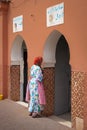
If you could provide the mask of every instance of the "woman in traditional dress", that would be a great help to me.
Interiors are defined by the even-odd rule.
[[[43,107],[46,103],[44,90],[43,83],[43,76],[41,66],[43,60],[42,57],[36,57],[34,61],[34,65],[31,67],[30,72],[30,79],[27,86],[26,99],[27,102],[29,99],[29,109],[28,107],[29,115],[32,116],[34,118],[42,116],[41,115],[41,111],[45,108]]]

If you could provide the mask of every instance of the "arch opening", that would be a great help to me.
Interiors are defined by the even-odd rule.
[[[63,35],[62,34],[57,43],[55,57],[56,57],[55,72],[55,115],[59,115],[58,116],[63,114],[64,115],[59,117],[64,117],[66,114],[67,112],[68,117],[69,118],[65,119],[71,121],[71,112],[70,114],[71,110],[71,67],[69,63],[70,57],[70,55],[68,43]]]
[[[44,62],[43,64],[44,68],[44,78],[45,76],[44,82],[49,86],[46,86],[46,89],[45,89],[47,93],[51,93],[48,95],[46,95],[47,101],[48,103],[46,108],[47,110],[47,107],[51,109],[51,112],[48,113],[53,114],[57,116],[65,119],[71,121],[71,67],[69,63],[70,58],[70,54],[69,47],[68,43],[63,34],[56,30],[54,30],[48,37],[45,43],[43,56]],[[66,113],[68,113],[67,116],[66,115],[65,117]],[[49,82],[49,84],[46,83]],[[49,72],[50,71],[52,72]],[[47,89],[49,90],[46,90]],[[49,101],[50,100],[52,101]],[[68,118],[65,118],[66,117]]]
[[[27,83],[28,77],[27,79],[28,75],[28,71],[27,56],[27,47],[25,42],[23,38],[19,35],[18,34],[13,42],[13,45],[11,51],[11,60],[10,73],[11,77],[10,81],[11,79],[10,97],[12,100],[19,101],[19,100],[21,101],[25,101],[25,96]]]

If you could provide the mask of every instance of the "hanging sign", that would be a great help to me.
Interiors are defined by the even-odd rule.
[[[23,15],[13,18],[13,32],[18,32],[23,30]]]
[[[46,11],[47,17],[47,27],[53,26],[56,25],[63,24],[64,22],[64,3],[59,3],[61,4],[58,4],[54,6],[47,8],[47,13]]]

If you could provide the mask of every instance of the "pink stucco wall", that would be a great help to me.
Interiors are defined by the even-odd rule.
[[[50,0],[52,1],[46,0],[41,0],[31,1],[33,0],[23,2],[19,0],[14,0],[10,5],[10,7],[8,13],[8,37],[9,49],[9,53],[8,60],[10,64],[10,60],[11,50],[12,44],[15,38],[18,34],[22,36],[26,43],[28,48],[28,57],[29,65],[30,67],[33,62],[33,60],[34,56],[43,55],[43,50],[45,41],[51,32],[55,29],[61,32],[66,38],[69,44],[70,50],[70,62],[72,66],[72,70],[82,71],[86,71],[87,73],[87,62],[86,57],[87,59],[87,54],[86,50],[87,46],[86,41],[87,43],[86,34],[87,30],[86,29],[87,19],[86,15],[87,9],[87,1],[85,0],[75,0],[77,1],[64,0],[64,24],[59,25],[47,28],[46,25],[46,9],[51,6],[55,5],[62,2],[62,0]],[[21,32],[13,33],[13,29],[12,22],[13,18],[19,16],[19,15],[23,15],[23,31]],[[38,45],[39,47],[39,52],[38,49]]]
[[[7,82],[8,84],[8,77],[7,79],[8,75],[8,69],[7,71],[8,65],[8,57],[7,59],[8,55],[8,32],[7,34],[8,30],[7,19],[8,15],[7,17],[8,8],[8,4],[2,5],[4,4],[0,3],[0,94],[3,94],[5,98],[6,97],[8,96],[8,92],[6,91],[8,91],[8,87]]]

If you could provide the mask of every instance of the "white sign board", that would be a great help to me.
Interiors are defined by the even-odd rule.
[[[64,22],[64,3],[59,3],[61,4],[58,4],[54,6],[47,8],[47,13],[46,11],[47,17],[47,27],[53,26],[56,25],[63,24]]]
[[[13,18],[13,32],[18,32],[23,30],[23,15]]]

